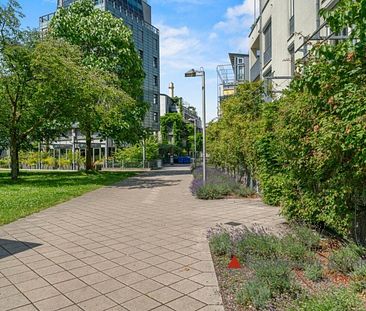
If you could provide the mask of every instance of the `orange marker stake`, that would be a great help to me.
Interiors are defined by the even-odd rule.
[[[235,256],[232,256],[232,259],[228,266],[229,269],[240,269],[241,267],[241,266],[238,260]]]

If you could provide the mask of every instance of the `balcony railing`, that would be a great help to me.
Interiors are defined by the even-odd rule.
[[[272,59],[272,50],[271,45],[264,53],[263,55],[264,59],[263,58],[264,64],[264,66],[268,64]]]
[[[251,81],[255,81],[260,75],[261,70],[260,57],[258,57],[256,61],[252,67],[251,68],[250,73],[250,77]]]

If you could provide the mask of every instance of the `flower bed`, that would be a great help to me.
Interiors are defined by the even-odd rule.
[[[353,244],[343,244],[336,240],[325,238],[310,228],[296,225],[291,227],[290,231],[281,235],[275,235],[260,227],[256,227],[249,229],[245,227],[231,227],[219,226],[209,231],[210,246],[216,270],[226,311],[262,310],[341,311],[357,311],[366,310],[364,295],[366,291],[366,263],[364,259],[365,249]],[[236,256],[241,264],[241,269],[232,270],[227,268],[232,256]]]
[[[229,197],[248,197],[256,195],[254,191],[246,187],[242,184],[236,181],[236,179],[226,174],[219,170],[212,168],[207,168],[207,180],[206,185],[203,185],[203,172],[202,167],[199,167],[193,170],[194,181],[193,179],[190,189],[193,195],[200,199],[209,200],[219,199],[223,199]]]

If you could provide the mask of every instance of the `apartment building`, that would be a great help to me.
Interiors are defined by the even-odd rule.
[[[220,115],[220,107],[222,100],[234,94],[237,85],[246,81],[250,81],[249,60],[249,55],[240,53],[229,53],[230,64],[221,65],[217,66],[218,96],[218,115]]]
[[[297,60],[305,58],[312,47],[315,43],[325,41],[331,43],[341,39],[348,35],[346,30],[341,34],[333,34],[319,15],[320,8],[333,8],[340,0],[254,0],[254,7],[255,15],[254,22],[249,37],[249,55],[250,77],[251,81],[263,80],[272,84],[275,93],[281,93],[282,90],[287,87],[294,74]]]
[[[151,20],[152,12],[151,7],[146,0],[95,0],[95,6],[102,10],[108,11],[118,18],[122,18],[127,26],[132,30],[134,42],[136,49],[143,61],[143,67],[146,75],[143,87],[144,101],[150,104],[150,108],[145,118],[144,126],[152,131],[157,133],[160,127],[159,122],[159,113],[160,107],[159,103],[160,87],[160,53],[159,30],[151,24]],[[40,17],[40,30],[43,32],[47,31],[48,25],[54,14],[52,13],[47,15]],[[57,0],[58,7],[66,7],[78,0]]]

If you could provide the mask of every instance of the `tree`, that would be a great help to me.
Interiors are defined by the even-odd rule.
[[[91,134],[96,131],[122,143],[135,143],[143,134],[142,122],[148,106],[141,100],[142,94],[142,85],[144,77],[142,62],[135,49],[131,32],[121,19],[115,18],[111,13],[103,11],[94,7],[94,2],[90,0],[80,0],[68,7],[59,9],[51,22],[49,32],[52,37],[61,38],[74,45],[79,46],[83,54],[82,62],[84,66],[109,72],[117,77],[115,85],[128,94],[134,101],[128,100],[119,102],[108,110],[108,114],[95,114],[99,110],[94,106],[98,103],[93,101],[93,95],[90,100],[82,109],[78,118],[81,129],[86,137],[87,152],[86,166],[87,170],[92,168],[91,159]]]
[[[6,133],[10,147],[11,163],[11,173],[12,179],[17,179],[19,171],[19,150],[28,142],[32,140],[32,136],[42,127],[57,120],[61,123],[65,122],[70,123],[73,112],[75,108],[74,103],[78,100],[79,89],[82,82],[83,72],[79,65],[81,56],[77,49],[63,42],[51,40],[47,40],[39,43],[13,42],[6,41],[2,48],[0,68],[0,108],[2,112],[0,116],[0,132]]]

